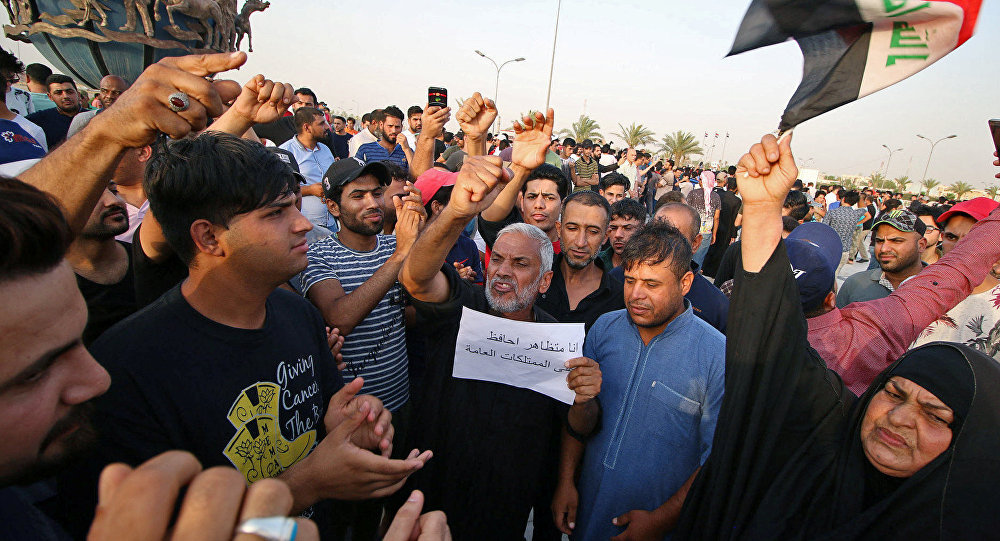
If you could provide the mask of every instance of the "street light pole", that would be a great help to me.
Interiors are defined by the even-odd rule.
[[[886,177],[888,178],[888,174],[889,164],[891,163],[891,159],[893,152],[902,151],[904,149],[900,148],[894,150],[884,144],[882,146],[889,151],[889,156],[886,163],[885,172]]]
[[[950,135],[937,140],[938,141],[932,141],[930,139],[919,134],[916,136],[927,141],[931,144],[931,147],[921,182],[922,184],[926,177],[927,173],[935,145],[946,139],[949,139],[957,137],[957,135]]]
[[[520,62],[525,60],[525,58],[520,57],[506,61],[499,65],[490,57],[479,50],[474,50],[475,53],[493,63],[496,69],[496,73],[494,99],[495,104],[498,100],[499,79],[500,71],[503,67],[512,62]],[[498,135],[499,134],[501,122],[500,124],[499,106],[497,106],[498,113],[496,123]]]
[[[561,9],[561,0],[558,0],[557,9],[557,15],[555,27],[551,60],[550,65],[550,70],[547,93],[545,110],[542,114],[547,115],[550,103],[552,80],[553,76],[555,55]]]

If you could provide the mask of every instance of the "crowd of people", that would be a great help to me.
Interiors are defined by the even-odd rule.
[[[0,103],[0,292],[9,300],[0,312],[0,405],[6,437],[0,445],[0,537],[7,539],[424,539],[523,539],[530,520],[532,539],[980,539],[995,536],[1000,524],[991,481],[998,480],[1000,359],[1000,209],[988,198],[935,203],[890,192],[801,183],[788,138],[765,136],[728,169],[661,161],[642,150],[553,137],[554,111],[531,113],[495,137],[496,104],[476,93],[458,107],[381,107],[355,120],[331,115],[312,90],[255,76],[244,84],[205,77],[242,66],[244,53],[167,58],[151,66],[132,84],[112,75],[101,80],[98,108],[84,111],[73,79],[28,66],[0,49],[7,104]],[[456,351],[465,310],[518,322],[583,324],[583,353],[561,368],[571,404],[518,385],[455,377]],[[871,263],[868,271],[841,275],[855,261]],[[461,131],[445,131],[453,113]]]

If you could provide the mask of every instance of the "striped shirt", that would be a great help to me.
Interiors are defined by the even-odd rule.
[[[358,150],[355,156],[362,159],[367,163],[375,161],[389,161],[400,166],[405,170],[408,169],[408,163],[404,152],[398,143],[390,154],[378,141],[361,145]]]
[[[346,367],[343,372],[345,384],[357,377],[365,378],[361,393],[375,395],[391,411],[396,411],[409,400],[408,363],[405,335],[403,292],[397,281],[371,313],[346,336],[341,351]],[[308,250],[308,266],[301,276],[301,292],[306,295],[310,287],[325,280],[337,280],[348,295],[369,279],[392,255],[396,247],[395,236],[378,234],[376,249],[368,252],[358,252],[344,246],[335,235],[312,244]]]

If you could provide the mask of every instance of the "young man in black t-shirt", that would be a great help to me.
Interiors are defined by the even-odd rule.
[[[321,316],[307,301],[278,287],[307,266],[305,234],[312,227],[297,209],[299,177],[264,147],[235,137],[208,133],[195,139],[179,141],[155,159],[146,182],[151,206],[168,243],[188,266],[189,277],[144,309],[108,331],[93,346],[94,355],[111,374],[116,386],[98,401],[96,423],[102,436],[95,468],[115,460],[135,464],[169,448],[191,451],[205,466],[233,465],[249,483],[276,476],[290,485],[298,513],[326,499],[366,499],[390,494],[430,457],[413,453],[405,460],[388,460],[392,439],[391,416],[374,396],[355,397],[363,382],[342,383]],[[93,494],[96,477],[78,473],[64,480],[83,489],[70,496]],[[317,508],[316,518],[322,530],[333,533],[332,512]]]
[[[88,320],[82,338],[85,345],[89,346],[107,329],[137,310],[130,245],[114,238],[128,229],[129,224],[125,203],[118,195],[113,181],[104,192],[84,228],[68,249],[66,257],[74,271],[78,285],[87,304]]]

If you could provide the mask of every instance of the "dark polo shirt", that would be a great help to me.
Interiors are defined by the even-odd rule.
[[[536,299],[536,305],[561,323],[583,322],[587,331],[598,317],[608,312],[625,308],[624,301],[623,283],[609,276],[604,264],[600,258],[594,260],[594,264],[603,271],[600,286],[580,301],[575,309],[571,310],[561,267],[562,254],[556,254],[553,261],[553,275],[550,288]]]

